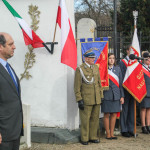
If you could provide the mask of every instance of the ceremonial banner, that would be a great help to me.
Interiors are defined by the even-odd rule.
[[[81,42],[82,59],[84,62],[83,54],[88,50],[93,50],[93,52],[94,52],[96,56],[95,61],[94,63],[98,65],[99,67],[100,75],[101,79],[101,83],[103,87],[107,87],[109,86],[108,71],[108,42],[106,41],[96,41],[94,42]]]
[[[71,25],[70,20],[68,16],[68,13],[66,7],[65,0],[60,0],[59,3],[58,11],[57,15],[57,19],[56,21],[61,29],[61,51],[62,49],[61,58],[61,63],[63,63],[69,66],[75,70],[76,70],[77,64],[77,50],[75,41]]]
[[[137,60],[138,59],[133,59],[135,60],[130,60],[129,59],[127,68],[123,83],[123,87],[140,103],[142,101],[146,94],[147,93],[146,88],[145,81],[143,73],[142,66]],[[130,54],[133,54],[139,57],[141,57],[139,43],[137,35],[137,29],[135,29],[132,43]]]
[[[2,0],[3,2],[15,18],[19,25],[22,30],[24,38],[25,43],[26,45],[30,45],[31,44],[33,48],[35,48],[44,47],[42,43],[44,43],[36,34],[29,26],[22,18],[13,8],[6,0]]]

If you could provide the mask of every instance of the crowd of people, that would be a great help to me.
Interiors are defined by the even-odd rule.
[[[117,115],[120,111],[120,119],[121,135],[128,138],[134,136],[134,99],[132,95],[126,90],[122,87],[123,80],[125,76],[131,48],[130,44],[126,50],[127,56],[123,59],[116,66],[116,61],[115,56],[112,52],[108,54],[108,65],[109,85],[109,89],[104,91],[101,85],[101,81],[98,66],[94,64],[95,58],[95,53],[91,50],[86,51],[84,55],[84,63],[77,68],[75,75],[74,88],[76,99],[77,100],[80,114],[81,126],[81,143],[84,145],[88,145],[89,142],[95,143],[99,143],[98,131],[99,129],[99,109],[101,104],[101,112],[105,113],[103,119],[106,132],[106,140],[115,140],[118,138],[114,135],[114,131]],[[150,56],[148,51],[145,51],[141,53],[144,58],[142,66],[143,66],[144,79],[146,84],[147,94],[139,105],[140,107],[141,124],[142,128],[142,133],[146,134],[150,133],[150,87],[149,89],[150,83],[150,68],[149,70],[150,62]]]

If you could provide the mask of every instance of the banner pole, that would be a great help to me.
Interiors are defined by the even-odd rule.
[[[57,22],[56,21],[55,28],[53,40],[53,44],[55,42],[55,38],[57,26]]]
[[[134,98],[134,135],[136,139],[136,100]]]
[[[134,98],[134,135],[136,139],[136,100]],[[134,23],[134,31],[136,29],[137,21],[138,13],[139,12],[135,10],[134,12],[133,10]]]

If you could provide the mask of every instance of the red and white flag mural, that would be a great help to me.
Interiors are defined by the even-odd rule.
[[[68,16],[67,10],[66,7],[65,0],[60,0],[58,9],[57,18],[56,22],[58,23],[60,28],[61,28],[61,51],[62,49],[61,58],[61,63],[63,63],[69,66],[75,70],[76,70],[77,64],[77,50],[75,41],[71,25],[70,20]]]
[[[143,72],[142,65],[136,60],[138,59],[133,59],[135,60],[130,60],[129,59],[128,64],[126,72],[123,83],[123,87],[139,102],[141,102],[145,96],[147,92],[146,89],[145,81]],[[140,50],[140,49],[137,33],[137,29],[135,28],[132,44],[130,54],[133,54],[139,57],[141,57]]]

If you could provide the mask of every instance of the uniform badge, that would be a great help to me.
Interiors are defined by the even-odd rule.
[[[90,78],[88,75],[87,78]]]

